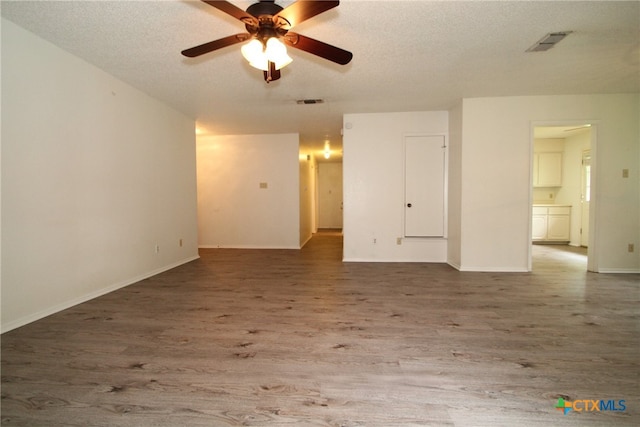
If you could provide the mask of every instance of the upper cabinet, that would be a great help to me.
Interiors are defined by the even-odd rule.
[[[534,153],[533,164],[533,187],[558,187],[562,186],[562,152],[541,152],[539,153]]]

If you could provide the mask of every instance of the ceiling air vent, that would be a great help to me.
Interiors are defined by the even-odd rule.
[[[549,33],[546,35],[532,46],[525,51],[529,52],[537,52],[546,51],[552,48],[556,44],[562,40],[573,31],[563,31],[561,32],[557,32]]]
[[[295,101],[298,104],[320,104],[324,102],[324,100],[322,99],[303,99]]]

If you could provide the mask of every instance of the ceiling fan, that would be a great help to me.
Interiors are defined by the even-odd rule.
[[[339,1],[319,0],[299,0],[284,8],[276,4],[274,0],[262,0],[250,6],[244,11],[231,3],[223,0],[201,0],[204,2],[228,14],[244,23],[247,32],[229,36],[184,50],[180,53],[188,57],[196,57],[232,45],[248,41],[241,49],[243,55],[253,67],[263,70],[264,79],[268,83],[281,77],[280,69],[288,64],[293,60],[287,55],[285,45],[302,50],[336,63],[343,65],[348,64],[353,57],[352,53],[342,49],[291,31],[292,27],[304,21],[339,5]]]

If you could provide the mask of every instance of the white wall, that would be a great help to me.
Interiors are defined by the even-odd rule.
[[[597,147],[593,147],[592,206],[595,202],[595,215],[591,215],[590,235],[596,246],[590,245],[589,268],[603,272],[640,272],[640,253],[637,249],[640,238],[640,181],[638,173],[640,163],[639,94],[621,94],[617,95],[578,95],[463,99],[463,117],[461,213],[461,270],[526,271],[529,263],[531,169],[531,142],[533,126],[573,123],[596,123]],[[635,243],[635,253],[627,252],[627,243]],[[622,178],[622,169],[630,169],[629,178]]]
[[[315,222],[316,200],[315,196],[317,163],[313,154],[312,150],[301,147],[299,156],[300,198],[300,247],[304,246],[312,237],[312,235],[316,230]]]
[[[197,140],[198,238],[200,247],[251,248],[300,248],[300,187],[299,134],[273,134],[263,135],[200,136]],[[268,188],[260,188],[260,183],[265,183]]]
[[[444,111],[428,112],[357,114],[344,115],[344,133],[343,140],[344,250],[343,256],[345,261],[396,261],[445,262],[447,255],[447,239],[425,238],[404,238],[401,245],[397,245],[397,238],[404,235],[404,134],[419,133],[434,135],[448,135],[448,113]]]
[[[2,30],[2,331],[9,330],[198,257],[197,250],[195,157],[194,123],[190,119],[83,61],[3,19]]]
[[[462,103],[460,102],[449,111],[449,147],[448,188],[448,230],[447,253],[447,262],[454,267],[459,269],[461,261],[461,236],[462,172],[461,168],[462,156],[462,130],[463,118]]]

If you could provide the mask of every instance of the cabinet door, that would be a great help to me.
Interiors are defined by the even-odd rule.
[[[405,237],[444,237],[445,197],[445,145],[444,136],[428,136],[406,136],[405,142]]]
[[[558,152],[551,152],[547,153],[537,153],[537,181],[535,185],[538,187],[558,187],[562,185],[562,153]]]
[[[532,240],[545,240],[547,236],[547,213],[540,215],[534,214],[532,217]]]
[[[549,215],[548,218],[547,239],[550,240],[568,241],[570,238],[570,215]]]

